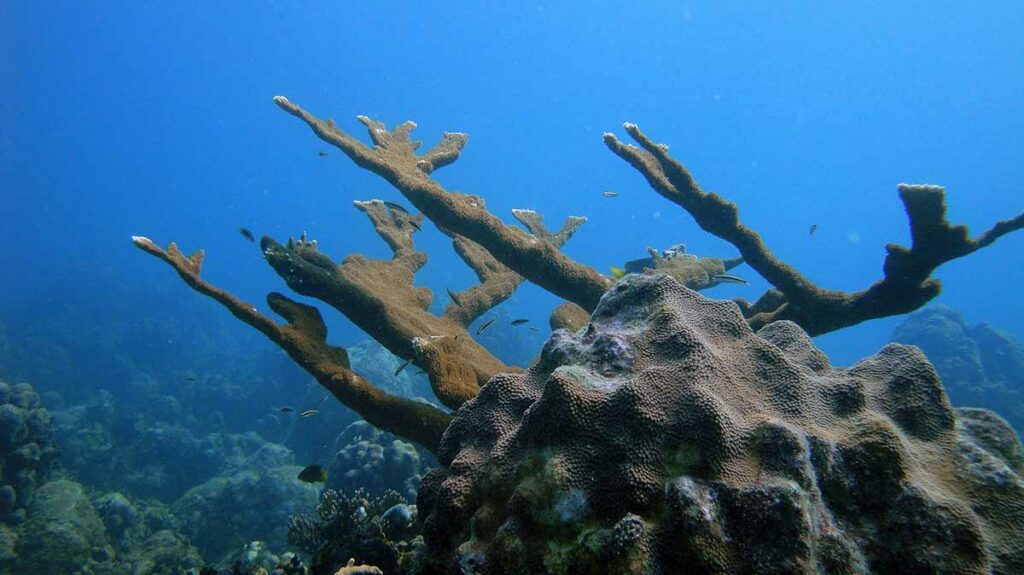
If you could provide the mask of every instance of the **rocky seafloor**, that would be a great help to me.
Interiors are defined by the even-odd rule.
[[[1024,449],[1006,421],[989,411],[950,404],[995,408],[1014,422],[1021,403],[1024,346],[990,326],[970,326],[951,309],[930,308],[909,316],[893,338],[922,348],[893,344],[849,368],[833,367],[800,329],[783,321],[753,334],[731,303],[709,300],[660,275],[632,275],[606,295],[590,323],[578,333],[554,332],[536,364],[522,374],[497,376],[459,412],[443,442],[440,468],[430,454],[320,401],[320,390],[303,387],[290,403],[322,410],[308,422],[278,410],[287,398],[236,384],[226,375],[202,375],[179,390],[183,373],[125,369],[124,382],[66,402],[61,392],[0,379],[0,574],[333,574],[353,557],[382,567],[388,573],[1024,573]],[[371,341],[349,348],[356,369],[407,397],[430,395],[424,380],[405,371],[394,377],[400,362]],[[296,478],[305,463],[320,460],[329,471],[326,484],[305,484]],[[249,420],[231,411],[236,402]]]

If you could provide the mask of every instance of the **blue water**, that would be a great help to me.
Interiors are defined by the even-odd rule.
[[[135,251],[127,238],[134,233],[208,251],[204,275],[255,302],[282,284],[235,231],[241,224],[278,238],[306,230],[335,257],[354,251],[380,256],[385,249],[350,200],[400,197],[388,185],[339,156],[317,157],[323,145],[270,101],[278,93],[360,135],[359,113],[393,124],[413,118],[428,145],[447,130],[471,134],[461,161],[436,175],[448,188],[481,194],[497,215],[516,207],[538,208],[553,222],[573,213],[590,219],[565,252],[601,270],[681,240],[700,255],[734,255],[731,247],[698,231],[688,216],[653,193],[635,171],[605,150],[600,135],[634,121],[690,168],[703,186],[740,203],[744,221],[757,229],[776,252],[824,286],[859,289],[879,277],[884,242],[907,242],[907,225],[894,188],[901,181],[947,185],[951,217],[977,231],[1022,209],[1019,136],[1024,130],[1024,8],[1017,3],[893,3],[763,6],[758,3],[531,4],[448,5],[405,3],[314,6],[288,2],[240,4],[110,2],[85,6],[4,3],[2,67],[6,95],[0,104],[0,165],[5,221],[0,239],[6,305],[41,288],[72,266],[82,275],[102,272],[128,282],[178,283],[170,272]],[[1019,290],[1024,281],[1023,235],[939,269],[946,290],[941,299],[978,321],[991,321],[1024,335]],[[895,320],[880,320],[821,340],[835,360],[847,363],[875,350],[886,340]],[[473,279],[434,230],[419,240],[433,260],[419,278],[424,285],[467,285]],[[516,301],[540,320],[554,299],[527,285]],[[716,288],[714,296],[755,298],[765,285],[756,281],[749,286]],[[102,298],[102,284],[74,293],[84,300]],[[179,284],[167,297],[195,297]],[[622,192],[611,202],[599,196],[603,189]],[[357,335],[339,325],[342,342]]]
[[[879,278],[886,242],[909,243],[907,224],[895,187],[902,182],[946,185],[950,219],[977,232],[1024,209],[1024,145],[1024,4],[1017,2],[871,2],[427,3],[169,2],[156,4],[116,1],[97,3],[0,2],[0,308],[11,339],[20,337],[16,326],[53,321],[94,338],[160,310],[200,311],[220,328],[219,342],[247,342],[264,352],[273,348],[186,287],[167,267],[135,249],[128,238],[136,234],[206,252],[203,277],[262,308],[265,293],[285,286],[237,230],[242,225],[280,240],[306,232],[335,260],[354,252],[383,258],[387,250],[352,200],[405,200],[383,180],[358,168],[272,104],[279,94],[361,138],[366,133],[354,117],[361,113],[393,125],[411,118],[427,147],[448,130],[471,135],[460,161],[435,174],[444,187],[485,197],[489,210],[511,222],[510,208],[537,208],[553,226],[570,214],[590,219],[563,251],[601,271],[645,255],[644,249],[684,242],[692,254],[732,257],[734,248],[700,231],[688,215],[653,192],[638,173],[605,149],[601,134],[608,130],[627,140],[621,123],[633,121],[686,165],[702,185],[740,204],[743,222],[759,231],[774,252],[824,287],[856,291]],[[972,323],[990,322],[1024,340],[1024,232],[938,270],[945,289],[938,301],[963,311]],[[428,223],[416,243],[432,258],[416,279],[439,294],[471,285],[476,279],[450,249],[450,241]],[[886,318],[818,338],[836,364],[849,364],[880,349],[901,318]],[[195,322],[148,331],[152,339],[141,352],[172,362],[211,344],[189,338]],[[505,307],[541,326],[558,298],[525,284]],[[752,283],[716,287],[706,295],[755,299],[767,286],[745,265],[734,271]],[[328,313],[332,341],[348,346],[366,337],[336,313]],[[97,353],[80,340],[82,353]]]

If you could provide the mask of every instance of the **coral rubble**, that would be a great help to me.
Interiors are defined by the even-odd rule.
[[[780,320],[754,333],[734,303],[708,300],[663,274],[630,275],[604,295],[585,330],[553,333],[538,362],[524,373],[497,376],[459,411],[444,437],[439,454],[442,466],[426,475],[418,499],[431,573],[500,573],[1024,573],[1024,468],[1020,444],[1005,422],[985,410],[952,410],[934,369],[917,348],[893,344],[848,369],[834,368],[796,324]]]

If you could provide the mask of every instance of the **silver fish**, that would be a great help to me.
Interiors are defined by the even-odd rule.
[[[749,282],[739,277],[731,275],[725,274],[719,274],[712,277],[720,283],[730,283],[747,285]]]

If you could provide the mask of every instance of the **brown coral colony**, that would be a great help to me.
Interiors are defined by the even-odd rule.
[[[445,133],[439,144],[418,155],[421,142],[410,139],[415,123],[406,122],[389,131],[381,123],[359,115],[373,144],[369,146],[339,129],[332,120],[321,120],[279,95],[273,101],[283,110],[305,122],[321,140],[337,148],[355,164],[389,181],[420,213],[413,215],[380,200],[354,201],[392,251],[391,259],[371,259],[353,253],[338,263],[305,238],[280,243],[266,236],[260,243],[266,260],[295,293],[318,299],[338,311],[396,355],[427,372],[436,396],[447,407],[454,410],[475,397],[486,382],[499,373],[520,373],[522,369],[504,364],[474,340],[467,326],[510,297],[524,279],[566,300],[551,316],[551,327],[579,329],[616,281],[558,251],[587,220],[571,216],[557,233],[547,229],[539,212],[515,210],[513,215],[527,230],[507,224],[487,210],[482,197],[447,190],[431,177],[432,172],[456,161],[468,138],[464,133]],[[756,231],[741,223],[737,206],[719,195],[702,191],[687,169],[633,125],[624,128],[639,146],[621,143],[612,133],[603,137],[610,150],[638,170],[654,190],[692,215],[702,229],[734,245],[743,259],[686,258],[669,265],[656,259],[653,267],[695,290],[713,286],[724,273],[744,261],[774,287],[755,302],[735,301],[753,330],[780,320],[791,320],[814,336],[872,319],[913,311],[936,296],[941,286],[930,275],[939,265],[987,246],[1006,233],[1024,228],[1024,214],[1002,221],[973,239],[964,227],[946,221],[944,189],[936,186],[899,185],[912,233],[912,247],[888,245],[882,278],[863,290],[852,293],[821,289],[773,254]],[[414,441],[436,452],[453,416],[439,408],[386,393],[351,370],[345,350],[326,343],[326,327],[318,310],[279,293],[268,294],[267,304],[286,321],[281,323],[259,312],[256,307],[200,278],[203,250],[186,257],[173,242],[164,249],[148,238],[135,236],[135,246],[169,264],[191,288],[215,300],[276,343],[339,400],[374,425]],[[479,278],[478,284],[453,295],[451,304],[440,314],[431,314],[432,291],[414,285],[414,274],[427,263],[427,254],[417,250],[412,239],[426,218],[451,239],[454,250]]]

